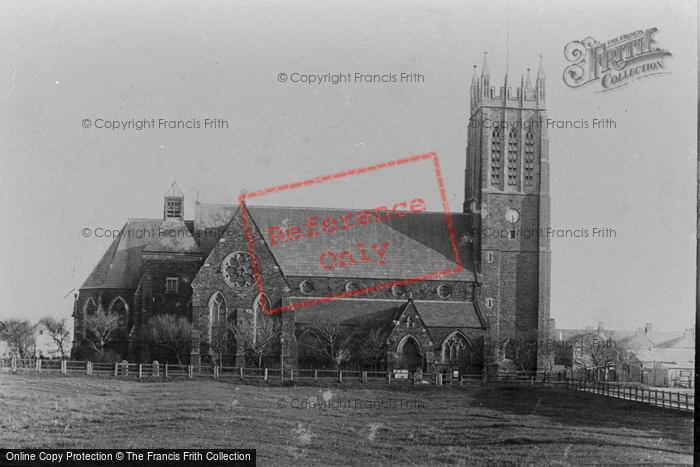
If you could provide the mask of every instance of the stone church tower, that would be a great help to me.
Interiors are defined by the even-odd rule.
[[[468,138],[464,212],[473,214],[475,267],[482,279],[479,301],[490,323],[491,344],[485,351],[486,356],[501,369],[507,369],[507,359],[513,352],[512,343],[503,344],[512,338],[515,345],[536,340],[541,345],[547,343],[549,322],[551,254],[548,233],[550,221],[549,164],[544,70],[541,59],[534,87],[529,72],[514,94],[508,86],[508,74],[497,94],[491,84],[488,63],[485,55],[480,78],[475,71],[471,87],[471,107]]]

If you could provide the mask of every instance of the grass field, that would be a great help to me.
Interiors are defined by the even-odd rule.
[[[528,466],[569,465],[692,465],[692,414],[683,413],[566,389],[494,387],[373,386],[351,385],[288,386],[205,379],[165,381],[98,377],[0,373],[0,446],[7,448],[115,448],[257,448],[259,465],[315,465],[324,466],[411,465]]]

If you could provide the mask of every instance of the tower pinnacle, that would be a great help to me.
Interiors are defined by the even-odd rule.
[[[490,74],[487,59],[487,52],[484,52],[484,59],[482,69],[482,75],[481,73],[482,78],[486,77],[490,77]]]
[[[542,55],[540,55],[539,69],[538,70],[537,80],[546,80],[544,71]]]

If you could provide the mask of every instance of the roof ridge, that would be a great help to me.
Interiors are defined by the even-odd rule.
[[[256,209],[260,208],[267,209],[278,209],[301,210],[319,210],[340,211],[344,212],[353,211],[360,211],[365,210],[370,211],[376,209],[379,205],[372,208],[363,207],[365,208],[354,208],[332,207],[295,206],[280,206],[258,205],[253,205],[246,203],[247,209]],[[450,214],[451,216],[458,215],[469,216],[472,214],[460,212],[451,212],[447,213],[443,211],[430,211],[426,210],[420,212],[406,211],[407,214]]]

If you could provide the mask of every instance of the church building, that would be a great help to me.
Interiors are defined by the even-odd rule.
[[[501,88],[492,87],[486,56],[479,76],[475,68],[471,87],[463,212],[450,214],[457,244],[458,262],[444,213],[407,208],[398,214],[391,211],[196,203],[193,221],[185,218],[184,197],[175,183],[166,194],[162,219],[130,219],[81,287],[74,303],[75,336],[73,358],[93,358],[83,341],[90,333],[85,319],[100,309],[118,314],[121,322],[112,348],[116,356],[138,362],[173,360],[162,349],[148,344],[150,319],[162,314],[185,317],[194,327],[184,355],[191,365],[217,363],[236,367],[247,363],[243,344],[232,337],[234,329],[276,320],[279,335],[260,361],[270,367],[307,368],[324,364],[318,338],[335,333],[331,361],[347,345],[346,362],[359,365],[353,354],[377,350],[373,366],[429,370],[454,369],[499,371],[536,368],[541,365],[531,345],[545,342],[549,335],[550,249],[546,233],[550,223],[549,166],[545,103],[545,78],[541,60],[534,87],[529,72],[512,94],[507,75]],[[322,234],[329,225],[336,226],[350,212],[363,228],[337,229],[332,235]],[[319,261],[318,252],[337,251],[338,244],[358,246],[352,251]],[[462,265],[458,272],[424,280],[411,279]],[[359,346],[341,342],[342,335],[361,341]],[[281,307],[289,310],[268,316],[267,311]],[[290,241],[290,237],[304,233],[304,241]],[[299,230],[281,230],[279,226],[300,226]],[[311,305],[293,307],[317,298]],[[337,261],[345,267],[328,267]]]

